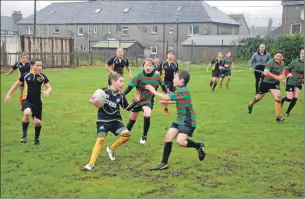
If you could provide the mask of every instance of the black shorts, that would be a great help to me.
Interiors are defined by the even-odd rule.
[[[214,71],[213,69],[212,73],[212,77],[215,77],[219,78],[220,76],[220,71]]]
[[[269,83],[263,82],[263,79],[261,79],[259,83],[258,90],[258,94],[263,94],[268,93],[270,89],[276,89],[280,90],[280,82],[273,83]]]
[[[173,123],[170,128],[174,128],[179,130],[179,133],[187,134],[189,137],[192,137],[193,133],[195,129],[194,127],[184,125],[180,125],[175,123]]]
[[[145,106],[147,106],[151,108],[152,110],[153,108],[153,104],[144,104],[146,105],[137,106],[133,108],[132,108],[131,112],[139,112],[143,111],[142,107]]]
[[[34,117],[40,120],[42,119],[42,104],[41,102],[35,103],[31,103],[31,102],[27,100],[23,100],[22,103],[22,109],[20,110],[24,111],[26,108],[30,108],[32,112],[32,116],[34,119]]]
[[[169,90],[170,92],[174,92],[175,90],[174,86],[173,85],[173,81],[167,81],[165,80],[164,82],[166,86]]]
[[[294,92],[294,88],[296,87],[300,89],[301,91],[302,89],[302,85],[294,85],[286,84],[286,88],[285,91],[290,92]]]
[[[108,122],[104,122],[98,121],[97,123],[96,121],[97,127],[97,135],[98,137],[103,136],[107,136],[107,135],[109,131],[113,133],[115,136],[119,135],[123,132],[129,131],[128,130],[124,125],[122,122],[116,121]]]
[[[231,76],[231,70],[221,70],[220,75],[221,78],[223,78],[227,76]]]

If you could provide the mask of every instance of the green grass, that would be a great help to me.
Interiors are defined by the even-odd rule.
[[[80,169],[88,163],[92,148],[96,140],[96,109],[88,103],[88,99],[96,89],[106,85],[108,75],[103,68],[86,68],[44,71],[50,80],[53,90],[50,96],[44,99],[43,124],[40,146],[36,147],[31,144],[34,136],[33,122],[31,121],[28,134],[29,140],[27,144],[18,143],[21,133],[21,114],[18,100],[19,90],[14,93],[9,104],[3,105],[3,98],[11,85],[16,79],[15,74],[8,77],[1,76],[1,106],[1,195],[6,198],[10,197],[70,197],[106,198],[115,197],[128,198],[145,197],[150,198],[157,197],[170,198],[187,197],[191,198],[214,197],[297,197],[303,196],[304,148],[303,120],[304,114],[304,99],[302,94],[289,118],[282,124],[275,124],[274,101],[270,93],[254,107],[252,115],[247,114],[247,104],[253,96],[254,79],[253,73],[242,69],[247,66],[240,66],[232,72],[232,79],[229,90],[217,87],[216,92],[212,94],[209,87],[211,72],[207,72],[194,65],[190,69],[192,76],[190,84],[194,107],[197,113],[198,126],[192,139],[196,141],[205,140],[207,156],[203,162],[199,161],[195,150],[180,147],[174,143],[168,170],[153,172],[148,170],[159,162],[162,154],[164,137],[167,129],[175,118],[175,107],[170,107],[170,116],[164,116],[160,106],[155,106],[151,122],[148,143],[143,146],[139,142],[143,127],[143,115],[141,114],[132,132],[131,140],[117,149],[117,161],[110,161],[104,147],[96,163],[96,168],[91,172],[84,172]],[[107,146],[117,138],[110,134],[107,138]],[[129,112],[122,111],[125,125],[128,120]],[[283,114],[289,103],[285,103]],[[132,93],[127,97],[131,99]]]

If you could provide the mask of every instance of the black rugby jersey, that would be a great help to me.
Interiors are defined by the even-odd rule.
[[[123,74],[124,67],[128,67],[129,65],[128,59],[124,58],[125,57],[119,58],[115,56],[111,58],[110,58],[107,63],[107,65],[111,66],[114,71],[118,73]]]
[[[164,81],[173,81],[174,77],[174,74],[179,70],[178,68],[178,64],[176,62],[167,60],[162,62],[160,62],[162,63],[158,66],[157,71],[159,71],[161,76]]]
[[[23,75],[25,73],[31,72],[30,71],[30,62],[26,62],[24,65],[22,62],[16,62],[12,67],[13,70],[17,70],[18,68],[18,78],[22,77],[20,76]]]
[[[213,69],[213,71],[220,71],[219,67],[224,65],[224,61],[221,59],[216,58],[212,60],[211,63],[212,64],[214,64]]]

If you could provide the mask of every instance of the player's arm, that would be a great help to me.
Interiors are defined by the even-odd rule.
[[[272,62],[271,64],[270,62],[265,65],[264,73],[263,71],[264,76],[275,80],[282,80],[284,76],[282,74],[284,74],[284,70],[283,73],[280,75],[278,76],[273,74],[270,72],[272,67]]]
[[[156,74],[157,74],[161,75],[162,67],[163,62],[162,62],[157,66],[156,70]]]
[[[42,74],[44,78],[44,85],[46,90],[44,91],[43,92],[45,96],[49,96],[49,95],[52,90],[50,83],[47,77],[43,74]]]
[[[293,65],[293,61],[291,61],[291,63],[287,66],[285,68],[285,74],[287,78],[292,77],[292,75],[291,71],[294,66]]]
[[[130,103],[129,104],[125,96],[123,94],[123,99],[121,105],[125,110],[130,111],[137,103],[138,102],[140,101],[140,93],[141,92],[137,91],[134,97],[134,100]]]
[[[115,74],[116,72],[111,69],[111,66],[115,63],[113,63],[115,58],[113,57],[114,58],[110,58],[106,64],[105,67],[107,71],[111,74]]]
[[[136,84],[137,86],[139,79],[140,81],[140,77],[137,75],[133,78],[132,78],[128,86],[124,91],[123,94],[124,96],[128,94],[135,86],[136,88]]]
[[[167,87],[166,87],[164,82],[160,76],[158,74],[159,82],[160,87],[161,86],[163,93],[167,94],[168,92],[168,91]]]
[[[254,64],[256,55],[256,53],[254,53],[251,58],[249,62],[249,68],[252,68]]]
[[[160,101],[161,104],[176,104],[176,101]]]
[[[15,63],[5,75],[8,76],[15,71],[18,67],[17,66],[18,62],[16,63]]]
[[[4,98],[4,103],[6,103],[10,100],[11,96],[16,90],[18,88],[19,88],[24,81],[25,80],[21,81],[20,82],[20,78],[18,81],[14,83],[6,95],[5,100]]]
[[[161,93],[157,92],[153,86],[151,85],[147,85],[144,87],[148,90],[154,95],[158,97],[162,100],[165,101],[169,101],[170,99],[170,97],[166,94]]]
[[[126,67],[128,71],[130,78],[132,79],[133,76],[132,73],[131,67],[130,67],[128,59],[126,59]]]

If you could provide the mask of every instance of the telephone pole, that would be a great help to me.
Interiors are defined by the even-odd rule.
[[[33,30],[34,28],[33,32],[34,40],[35,42],[36,32],[36,4],[37,0],[34,0],[34,27]]]

